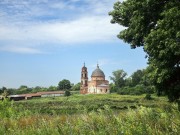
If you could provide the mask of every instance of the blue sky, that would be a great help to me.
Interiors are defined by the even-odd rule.
[[[142,69],[146,67],[147,59],[145,59],[145,54],[142,48],[130,49],[129,45],[118,39],[116,35],[125,28],[119,25],[110,23],[111,18],[107,13],[112,10],[113,4],[118,0],[40,0],[1,0],[0,3],[0,87],[4,86],[10,88],[17,88],[21,85],[27,85],[28,87],[43,86],[41,87],[57,86],[59,81],[63,79],[67,79],[74,83],[80,82],[80,76],[81,68],[85,61],[89,74],[89,79],[92,72],[96,67],[97,62],[99,63],[100,67],[104,72],[108,81],[113,71],[120,69],[126,71],[129,75],[138,69]]]

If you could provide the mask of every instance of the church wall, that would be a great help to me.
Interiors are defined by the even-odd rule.
[[[105,94],[106,93],[110,93],[109,88],[110,87],[101,87],[99,88],[98,88],[100,92],[100,93]]]
[[[109,87],[98,87],[90,86],[92,87],[88,87],[88,93],[91,94],[102,94],[111,93],[109,91]]]
[[[80,89],[80,93],[83,94],[87,94],[88,92],[88,87],[86,87],[82,86]]]
[[[97,91],[96,87],[90,86],[88,88],[88,93],[96,93],[96,89]]]
[[[105,80],[93,80],[93,79],[90,81],[88,81],[88,93],[91,94],[102,94],[109,93],[109,87],[109,81]],[[99,85],[100,85],[103,84],[108,85],[108,86],[104,87],[99,87]]]

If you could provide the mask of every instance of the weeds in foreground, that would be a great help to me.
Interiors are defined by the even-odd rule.
[[[172,104],[164,108],[153,108],[140,106],[139,108],[137,105],[136,109],[132,109],[128,108],[126,111],[122,111],[116,112],[111,109],[109,105],[104,105],[101,109],[93,110],[89,111],[88,108],[84,108],[83,112],[79,114],[63,114],[59,115],[55,114],[51,115],[38,113],[40,112],[34,113],[30,112],[27,110],[22,111],[22,108],[20,109],[13,106],[13,102],[3,101],[0,105],[1,109],[6,108],[0,114],[1,115],[0,124],[4,126],[0,126],[0,134],[13,135],[57,135],[61,134],[62,135],[82,135],[80,134],[87,135],[91,134],[104,135],[132,135],[136,134],[141,135],[150,135],[155,134],[160,135],[169,134],[178,135],[178,131],[180,131],[180,114],[177,108],[177,105]],[[3,114],[7,113],[8,115]]]

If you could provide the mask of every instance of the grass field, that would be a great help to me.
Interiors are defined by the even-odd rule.
[[[178,135],[180,128],[180,114],[178,110],[176,104],[172,104],[168,102],[167,98],[163,97],[159,97],[153,96],[152,100],[148,100],[144,99],[145,95],[139,96],[119,95],[115,94],[110,94],[106,95],[73,95],[69,97],[57,97],[41,98],[29,100],[20,101],[12,103],[7,101],[0,104],[1,113],[0,114],[1,119],[0,120],[1,127],[0,128],[0,134],[29,135],[33,134],[42,135],[56,135],[60,134],[69,135],[89,134],[108,135],[117,135],[121,134],[134,135],[150,135],[155,134],[160,135],[168,134]]]

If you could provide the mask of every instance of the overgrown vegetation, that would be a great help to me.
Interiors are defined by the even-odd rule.
[[[125,95],[137,95],[148,94],[152,94],[156,92],[154,85],[152,85],[152,83],[148,78],[148,73],[147,69],[138,70],[133,73],[132,74],[131,76],[127,77],[127,73],[124,70],[120,69],[122,70],[117,70],[112,73],[112,78],[110,75],[110,79],[114,82],[110,84],[110,89],[111,93],[117,92],[118,94]]]
[[[160,1],[154,0],[127,0],[122,2],[118,1],[113,6],[114,9],[109,13],[112,17],[111,23],[116,23],[127,28],[118,33],[118,37],[130,45],[133,49],[137,47],[143,46],[143,50],[146,52],[148,60],[148,69],[149,73],[148,77],[156,88],[159,95],[165,93],[168,97],[170,101],[174,101],[178,102],[180,95],[180,27],[179,23],[180,17],[180,4],[179,0],[158,0]]]
[[[54,134],[52,135],[60,134],[64,135],[71,134],[77,135],[82,134],[95,134],[106,135],[129,134],[127,135],[136,134],[140,135],[149,134],[171,134],[176,135],[180,129],[180,114],[177,109],[177,105],[167,102],[167,98],[163,97],[159,97],[153,96],[151,100],[145,99],[145,95],[139,96],[129,96],[125,95],[121,96],[116,94],[111,94],[107,95],[73,95],[67,98],[65,97],[43,98],[13,102],[7,101],[9,100],[0,101],[0,123],[4,126],[0,126],[0,134],[7,134],[20,135],[24,134],[29,135],[34,134],[43,135]]]
[[[154,88],[151,86],[137,85],[133,87],[130,87],[128,86],[118,89],[117,93],[123,95],[129,95],[127,94],[132,95],[136,95],[149,94],[153,94],[154,92]]]

